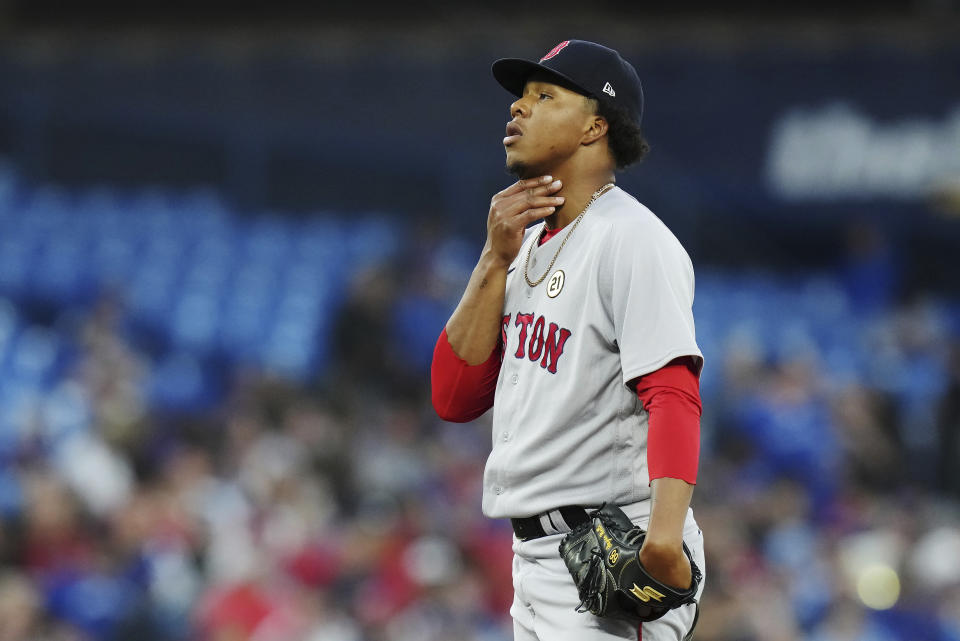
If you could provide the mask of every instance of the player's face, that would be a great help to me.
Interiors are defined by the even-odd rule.
[[[506,162],[508,170],[522,178],[545,174],[560,165],[577,151],[595,118],[591,103],[585,96],[534,76],[526,83],[523,95],[510,105],[511,121],[507,124],[506,136],[503,141],[506,151]]]

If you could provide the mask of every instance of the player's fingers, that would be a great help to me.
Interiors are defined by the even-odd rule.
[[[533,207],[523,206],[507,211],[503,211],[498,215],[490,218],[490,223],[502,229],[511,231],[516,229],[525,227],[532,220],[536,220],[538,213],[540,217],[554,212],[558,206],[549,199],[544,199],[544,201]],[[548,214],[542,214],[545,210]]]
[[[533,206],[537,199],[544,196],[548,196],[556,193],[561,188],[562,184],[560,180],[555,180],[548,184],[526,190],[520,194],[513,196],[513,198],[519,198],[524,200],[528,206]]]
[[[530,187],[510,196],[508,196],[503,200],[512,201],[519,200],[527,203],[527,206],[533,206],[534,199],[557,192],[562,186],[562,182],[558,179],[545,184],[542,184]]]
[[[530,195],[523,195],[515,198],[506,206],[505,211],[513,215],[520,214],[529,209],[546,207],[550,206],[557,207],[563,204],[566,199],[562,196],[550,196],[544,195],[540,196]]]
[[[527,224],[527,212],[531,210],[538,210],[551,207],[554,211],[564,202],[564,197],[543,196],[530,198],[525,197],[516,199],[498,206],[491,215],[490,221],[501,221],[512,228],[518,225],[523,226]]]
[[[497,194],[497,196],[508,196],[523,192],[530,189],[549,184],[553,180],[552,176],[547,175],[534,178],[520,180],[511,185]]]
[[[543,207],[539,207],[526,210],[515,218],[515,222],[519,223],[521,227],[525,227],[530,224],[547,216],[552,214],[556,211],[556,207],[552,206],[547,206]]]
[[[538,187],[533,190],[537,195],[550,194],[554,193],[559,190],[562,186],[562,181],[559,179],[557,179],[552,181],[545,185]]]

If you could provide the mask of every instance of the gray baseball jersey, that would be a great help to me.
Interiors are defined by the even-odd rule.
[[[649,498],[649,478],[646,461],[647,413],[627,383],[684,355],[696,356],[702,364],[702,355],[696,343],[692,311],[694,276],[691,261],[679,241],[651,211],[616,186],[598,198],[585,214],[540,285],[529,287],[524,276],[527,253],[531,251],[527,272],[534,283],[544,273],[572,225],[538,247],[542,223],[528,230],[517,258],[508,270],[502,328],[504,354],[496,390],[493,417],[493,448],[484,470],[483,513],[492,518],[525,517],[567,505],[597,506],[604,502],[631,503]]]

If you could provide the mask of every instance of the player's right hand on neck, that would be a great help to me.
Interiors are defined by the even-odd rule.
[[[528,225],[553,213],[564,201],[564,197],[555,195],[562,187],[561,180],[554,180],[550,175],[520,180],[492,197],[487,223],[488,235],[485,249],[506,269],[516,257],[522,244],[524,230]]]

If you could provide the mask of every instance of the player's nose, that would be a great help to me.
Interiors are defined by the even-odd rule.
[[[523,97],[519,98],[510,105],[510,114],[513,119],[519,116],[525,116],[529,113],[525,103],[524,103]]]

